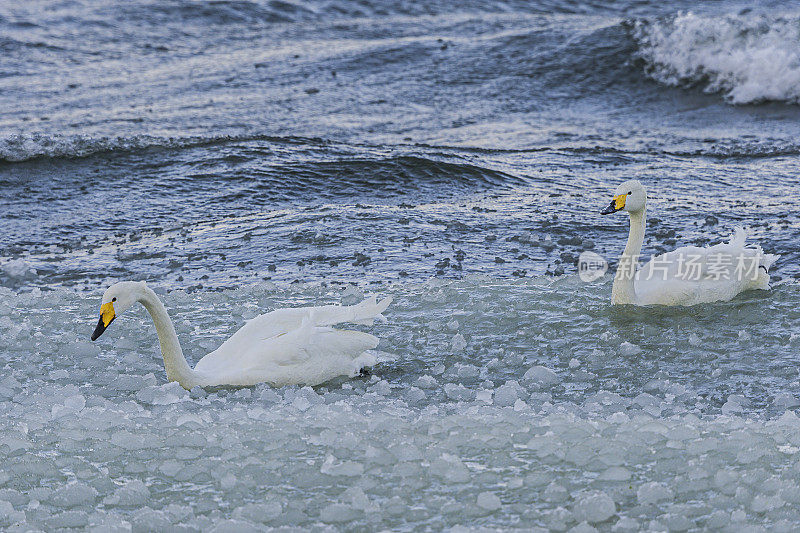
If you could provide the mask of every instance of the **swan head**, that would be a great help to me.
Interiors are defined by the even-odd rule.
[[[618,186],[611,201],[610,205],[603,210],[600,214],[608,214],[623,210],[632,213],[644,210],[647,198],[645,189],[641,183],[637,180],[628,180]]]
[[[103,295],[100,310],[100,317],[96,327],[91,337],[92,342],[100,336],[116,317],[122,314],[142,296],[146,286],[144,282],[125,281],[117,283],[109,287]]]

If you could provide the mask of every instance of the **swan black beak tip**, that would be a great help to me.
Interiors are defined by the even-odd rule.
[[[601,215],[605,215],[614,213],[622,209],[622,207],[617,208],[616,205],[616,201],[612,200],[610,204],[604,209],[600,212]]]
[[[102,335],[102,334],[105,330],[107,326],[104,323],[102,317],[99,320],[97,325],[94,331],[91,336],[91,340],[94,341]]]

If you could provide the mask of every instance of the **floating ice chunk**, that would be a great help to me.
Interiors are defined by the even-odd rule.
[[[495,511],[501,508],[502,504],[500,498],[494,494],[490,492],[486,491],[487,492],[481,492],[477,497],[477,505],[481,508],[488,511]]]
[[[159,468],[159,471],[168,477],[176,477],[179,473],[184,468],[184,464],[180,461],[171,459],[164,461]]]
[[[86,406],[86,400],[84,396],[79,394],[68,397],[64,400],[63,405],[54,405],[51,410],[51,417],[55,419],[65,415],[78,413],[80,411]]]
[[[740,330],[738,333],[738,339],[741,341],[748,341],[752,338],[751,334],[744,330]]]
[[[663,518],[666,523],[667,527],[670,532],[680,532],[687,531],[695,527],[695,525],[693,521],[684,515],[675,513],[669,513]]]
[[[630,471],[624,467],[616,466],[612,466],[601,473],[598,477],[599,480],[610,481],[626,481],[630,479],[632,475]]]
[[[467,347],[467,342],[465,338],[461,333],[456,333],[452,338],[451,342],[452,352],[458,352],[462,351]]]
[[[538,365],[532,367],[528,370],[527,370],[523,376],[523,380],[539,387],[544,386],[553,385],[559,382],[560,380],[557,374],[549,368]]]
[[[691,333],[688,339],[688,342],[691,346],[696,347],[702,345],[702,341],[699,336],[695,333]]]
[[[788,427],[800,427],[800,418],[792,411],[786,411],[777,419],[770,424],[783,426]]]
[[[525,391],[516,380],[509,380],[503,385],[497,388],[494,392],[494,403],[499,406],[512,406],[520,397]]]
[[[570,369],[574,369],[578,368],[581,364],[579,360],[575,358],[571,358],[568,365]]]
[[[468,364],[463,364],[459,363],[453,366],[458,377],[463,379],[466,378],[474,378],[478,377],[480,373],[480,369],[474,365]]]
[[[741,509],[737,509],[731,513],[731,520],[735,522],[742,522],[746,520],[747,516],[746,512],[745,511]]]
[[[234,488],[237,484],[237,478],[233,473],[227,472],[229,473],[224,474],[220,480],[220,486],[224,491],[229,491]]]
[[[162,531],[166,530],[172,526],[171,522],[166,514],[162,511],[155,510],[148,507],[144,507],[133,515],[131,518],[134,532],[149,531]]]
[[[661,413],[660,401],[649,393],[640,393],[633,399],[633,403],[640,406],[650,415],[657,416]]]
[[[568,498],[568,493],[566,488],[557,483],[558,482],[552,481],[546,488],[543,494],[546,501],[553,502],[557,503],[566,501]]]
[[[35,276],[37,273],[36,269],[31,266],[33,265],[22,259],[12,259],[0,263],[0,271],[10,278],[20,279],[28,277]]]
[[[4,434],[0,432],[0,448],[4,448],[3,453],[6,454],[10,452],[15,452],[19,450],[26,449],[33,447],[35,445],[24,435],[17,432],[8,432]]]
[[[524,481],[522,478],[518,477],[514,477],[514,478],[509,479],[507,483],[507,487],[510,489],[516,489],[520,488],[524,485]]]
[[[793,394],[788,392],[784,392],[776,395],[772,402],[774,406],[781,408],[787,409],[795,407],[800,406],[800,402],[797,397]]]
[[[359,487],[351,487],[344,492],[343,496],[350,498],[352,508],[363,511],[371,511],[376,507],[370,503],[369,498],[363,490]]]
[[[12,503],[4,500],[0,500],[0,526],[7,527],[15,523],[23,523],[26,519],[26,515],[24,511],[15,511]]]
[[[112,434],[110,441],[113,445],[129,450],[142,449],[148,447],[142,435],[125,430],[121,430]]]
[[[65,379],[69,378],[69,373],[64,369],[59,369],[50,373],[50,378],[53,380]]]
[[[149,490],[145,484],[140,480],[136,479],[129,482],[115,491],[113,495],[106,497],[103,501],[104,505],[109,505],[125,507],[140,507],[146,503],[150,496]]]
[[[283,511],[283,507],[280,501],[268,501],[261,503],[252,503],[236,508],[233,513],[234,518],[246,520],[258,523],[266,523],[280,516]]]
[[[674,499],[674,494],[671,489],[658,482],[649,482],[640,486],[637,491],[637,496],[638,502],[642,505],[646,505],[655,504],[661,501],[670,500]]]
[[[53,492],[50,498],[52,505],[59,507],[67,508],[82,505],[94,504],[98,492],[92,487],[82,482],[73,482]]]
[[[620,345],[619,351],[621,355],[629,357],[637,355],[642,353],[643,349],[637,345],[626,341],[623,341]]]
[[[413,386],[406,391],[405,396],[406,401],[410,404],[417,404],[426,398],[426,393],[417,387]]]
[[[339,523],[348,522],[358,517],[359,513],[350,506],[340,503],[333,503],[322,509],[320,513],[320,518],[323,522],[332,523]]]
[[[623,517],[618,520],[611,530],[615,533],[633,533],[637,532],[641,530],[639,523],[635,519],[628,517]]]
[[[473,396],[473,391],[460,384],[448,383],[444,386],[445,393],[450,399],[457,400],[469,400]]]
[[[598,530],[584,521],[568,530],[568,533],[596,533]]]
[[[62,347],[60,351],[69,357],[76,359],[90,359],[95,361],[100,352],[99,346],[88,341],[78,340]]]
[[[722,406],[721,410],[723,414],[735,414],[743,412],[751,403],[748,399],[743,396],[734,394],[728,397],[726,403]]]
[[[311,403],[309,402],[307,398],[300,396],[294,398],[291,404],[294,408],[302,412],[306,411],[311,407]]]
[[[616,514],[616,506],[613,500],[603,491],[594,491],[585,493],[579,495],[573,507],[573,513],[576,519],[582,521],[586,521],[590,523],[599,523],[607,520]]]
[[[47,519],[47,524],[51,529],[74,528],[82,528],[88,525],[89,521],[88,513],[81,510],[69,510],[52,516]]]
[[[254,525],[241,520],[231,519],[226,520],[222,520],[209,530],[209,533],[257,533],[263,530]]]
[[[437,380],[433,377],[429,375],[423,375],[416,380],[415,385],[421,389],[430,389],[434,388],[438,386]]]
[[[438,458],[431,462],[430,471],[433,475],[440,477],[449,482],[462,483],[469,481],[470,477],[468,470],[462,461],[457,456],[445,453]]]
[[[263,391],[262,391],[259,397],[259,401],[263,403],[272,404],[281,401],[281,397],[273,388],[269,388]]]
[[[387,396],[391,395],[392,388],[388,381],[382,379],[376,383],[370,388],[370,392],[373,392],[380,396]]]
[[[359,476],[364,473],[364,468],[363,464],[351,461],[346,461],[339,463],[336,462],[336,458],[332,455],[328,455],[319,470],[324,474],[334,476],[345,476],[350,477]]]
[[[762,513],[776,509],[783,506],[785,503],[778,495],[757,494],[753,499],[750,506],[753,511],[757,513]]]
[[[547,514],[545,522],[550,531],[566,531],[570,523],[574,521],[573,513],[562,507],[558,507]]]
[[[237,399],[249,399],[252,393],[250,388],[241,388],[233,393],[230,397]]]
[[[476,394],[476,400],[480,401],[484,403],[489,404],[493,403],[493,391],[489,390],[481,389]]]
[[[204,420],[199,416],[193,413],[182,413],[177,419],[175,423],[177,427],[185,425],[188,427],[198,427],[204,425]]]
[[[189,393],[176,382],[169,382],[160,386],[152,386],[144,388],[137,393],[136,398],[142,403],[154,405],[168,405],[180,402],[189,399]]]

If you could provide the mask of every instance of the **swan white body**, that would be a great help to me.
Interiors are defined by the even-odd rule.
[[[144,306],[154,321],[168,380],[177,382],[185,388],[228,385],[243,386],[265,383],[275,386],[298,385],[317,385],[338,376],[356,374],[362,367],[375,361],[366,351],[377,347],[379,341],[377,337],[363,332],[333,329],[332,325],[342,323],[372,324],[374,319],[385,320],[381,313],[388,307],[391,297],[377,303],[374,297],[353,306],[329,306],[281,309],[256,317],[248,322],[215,350],[202,358],[192,370],[184,356],[173,325],[160,299],[144,282],[120,282],[110,287],[103,296],[100,321],[91,340],[96,339],[115,318],[137,301]]]
[[[619,186],[610,205],[603,214],[624,210],[630,215],[630,230],[625,249],[620,258],[612,289],[612,304],[654,305],[690,305],[729,300],[744,291],[754,289],[769,289],[770,277],[767,271],[780,256],[764,253],[759,245],[746,246],[746,232],[738,227],[729,242],[707,247],[686,246],[652,258],[643,268],[637,271],[636,267],[644,238],[645,227],[646,193],[644,188],[637,180],[630,180]]]

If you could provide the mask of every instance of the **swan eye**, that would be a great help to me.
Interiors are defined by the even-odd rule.
[[[630,191],[626,194],[631,195],[632,193],[632,191]]]
[[[117,300],[116,296],[115,298],[114,296],[111,301],[114,302]]]

